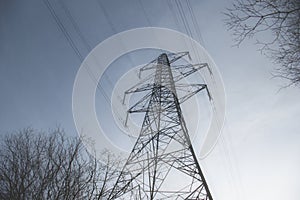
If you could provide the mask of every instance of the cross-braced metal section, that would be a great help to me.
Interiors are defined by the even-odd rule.
[[[198,92],[204,89],[208,92],[207,88],[205,84],[174,84],[183,78],[188,76],[198,70],[207,66],[207,64],[189,65],[169,65],[182,57],[189,54],[186,52],[175,54],[162,54],[156,59],[139,70],[141,71],[153,69],[155,70],[151,80],[151,77],[127,90],[124,94],[149,91],[145,96],[128,110],[128,113],[141,112],[145,112],[145,116],[143,122],[140,134],[110,194],[109,199],[168,199],[213,200],[211,195],[192,146],[180,106],[180,104]],[[176,88],[186,89],[186,93],[182,97],[178,98]],[[172,69],[177,70],[178,74],[173,76]]]

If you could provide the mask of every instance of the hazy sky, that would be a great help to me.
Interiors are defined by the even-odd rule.
[[[186,33],[173,0],[157,0],[151,1],[141,0],[112,0],[108,1],[88,0],[29,0],[25,1],[17,0],[0,0],[0,132],[4,133],[30,126],[45,130],[60,125],[71,135],[77,135],[72,116],[72,91],[75,77],[83,58],[99,43],[115,33],[138,27],[153,26],[169,28]],[[271,72],[276,66],[258,52],[253,40],[246,41],[240,48],[233,47],[232,37],[224,25],[222,12],[230,5],[230,1],[204,0],[190,0],[201,32],[201,36],[195,37],[206,49],[214,60],[220,71],[225,85],[227,101],[226,108],[226,120],[222,136],[213,152],[204,160],[200,161],[215,200],[264,200],[268,199],[277,200],[287,199],[292,200],[300,200],[300,156],[300,123],[300,89],[291,87],[277,92],[285,82],[279,79],[272,79]],[[129,62],[139,63],[138,59]]]

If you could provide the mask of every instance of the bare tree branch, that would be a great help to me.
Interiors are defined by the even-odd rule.
[[[110,187],[115,182],[114,178],[118,172],[117,167],[121,162],[108,151],[103,153],[108,158],[106,163],[102,163],[98,162],[95,156],[88,153],[85,149],[81,140],[77,138],[67,138],[62,129],[57,129],[48,134],[43,134],[31,129],[25,129],[16,133],[5,136],[1,142],[0,153],[0,199],[22,200],[31,199],[105,199],[109,192]]]
[[[260,50],[263,52],[275,62],[282,66],[274,73],[281,76],[275,76],[287,79],[291,84],[287,85],[300,85],[300,73],[299,75],[300,67],[300,0],[236,0],[234,4],[224,13],[226,17],[225,22],[229,30],[233,32],[235,43],[238,47],[245,39],[255,37],[257,38],[257,43],[261,46]],[[268,39],[260,34],[270,30],[273,37]]]

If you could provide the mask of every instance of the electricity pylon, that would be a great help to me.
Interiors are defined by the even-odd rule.
[[[190,64],[184,65],[170,65],[187,54],[188,56],[188,51],[175,54],[173,53],[167,54],[163,53],[159,57],[140,69],[140,72],[147,70],[156,70],[153,74],[140,83],[134,86],[125,92],[124,99],[126,94],[140,92],[148,92],[145,96],[128,110],[128,113],[145,112],[145,116],[142,125],[141,131],[137,140],[115,184],[112,189],[108,199],[170,199],[213,200],[207,184],[193,149],[180,105],[182,103],[195,94],[204,89],[209,94],[208,90],[205,84],[186,84],[178,83],[178,81],[207,66],[207,63],[198,64],[194,65]],[[176,91],[179,87],[187,91],[183,96],[179,98]],[[179,75],[174,75],[173,70]]]

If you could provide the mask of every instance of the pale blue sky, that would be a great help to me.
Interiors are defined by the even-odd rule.
[[[174,6],[174,1],[158,0],[152,1],[140,0],[112,0],[108,1],[88,0],[49,0],[59,22],[55,21],[44,0],[0,0],[0,127],[0,132],[4,133],[29,126],[46,130],[60,124],[69,134],[77,135],[72,116],[72,89],[76,74],[82,61],[71,46],[67,39],[71,39],[74,46],[82,57],[86,56],[90,49],[113,34],[133,28],[148,26],[168,27],[185,33],[183,24],[175,21],[169,6]],[[217,146],[210,156],[200,162],[212,191],[215,200],[264,200],[268,199],[277,200],[287,199],[292,200],[300,200],[300,172],[300,134],[299,130],[300,112],[300,90],[292,87],[279,91],[280,85],[284,84],[284,80],[272,79],[271,72],[276,66],[258,52],[253,40],[246,41],[238,48],[232,47],[232,37],[223,24],[223,12],[226,6],[230,5],[230,1],[204,0],[191,0],[200,29],[202,37],[195,37],[207,50],[219,68],[225,85],[227,98],[226,111],[227,115],[223,134]],[[135,58],[130,58],[129,62],[138,63],[142,61]]]

